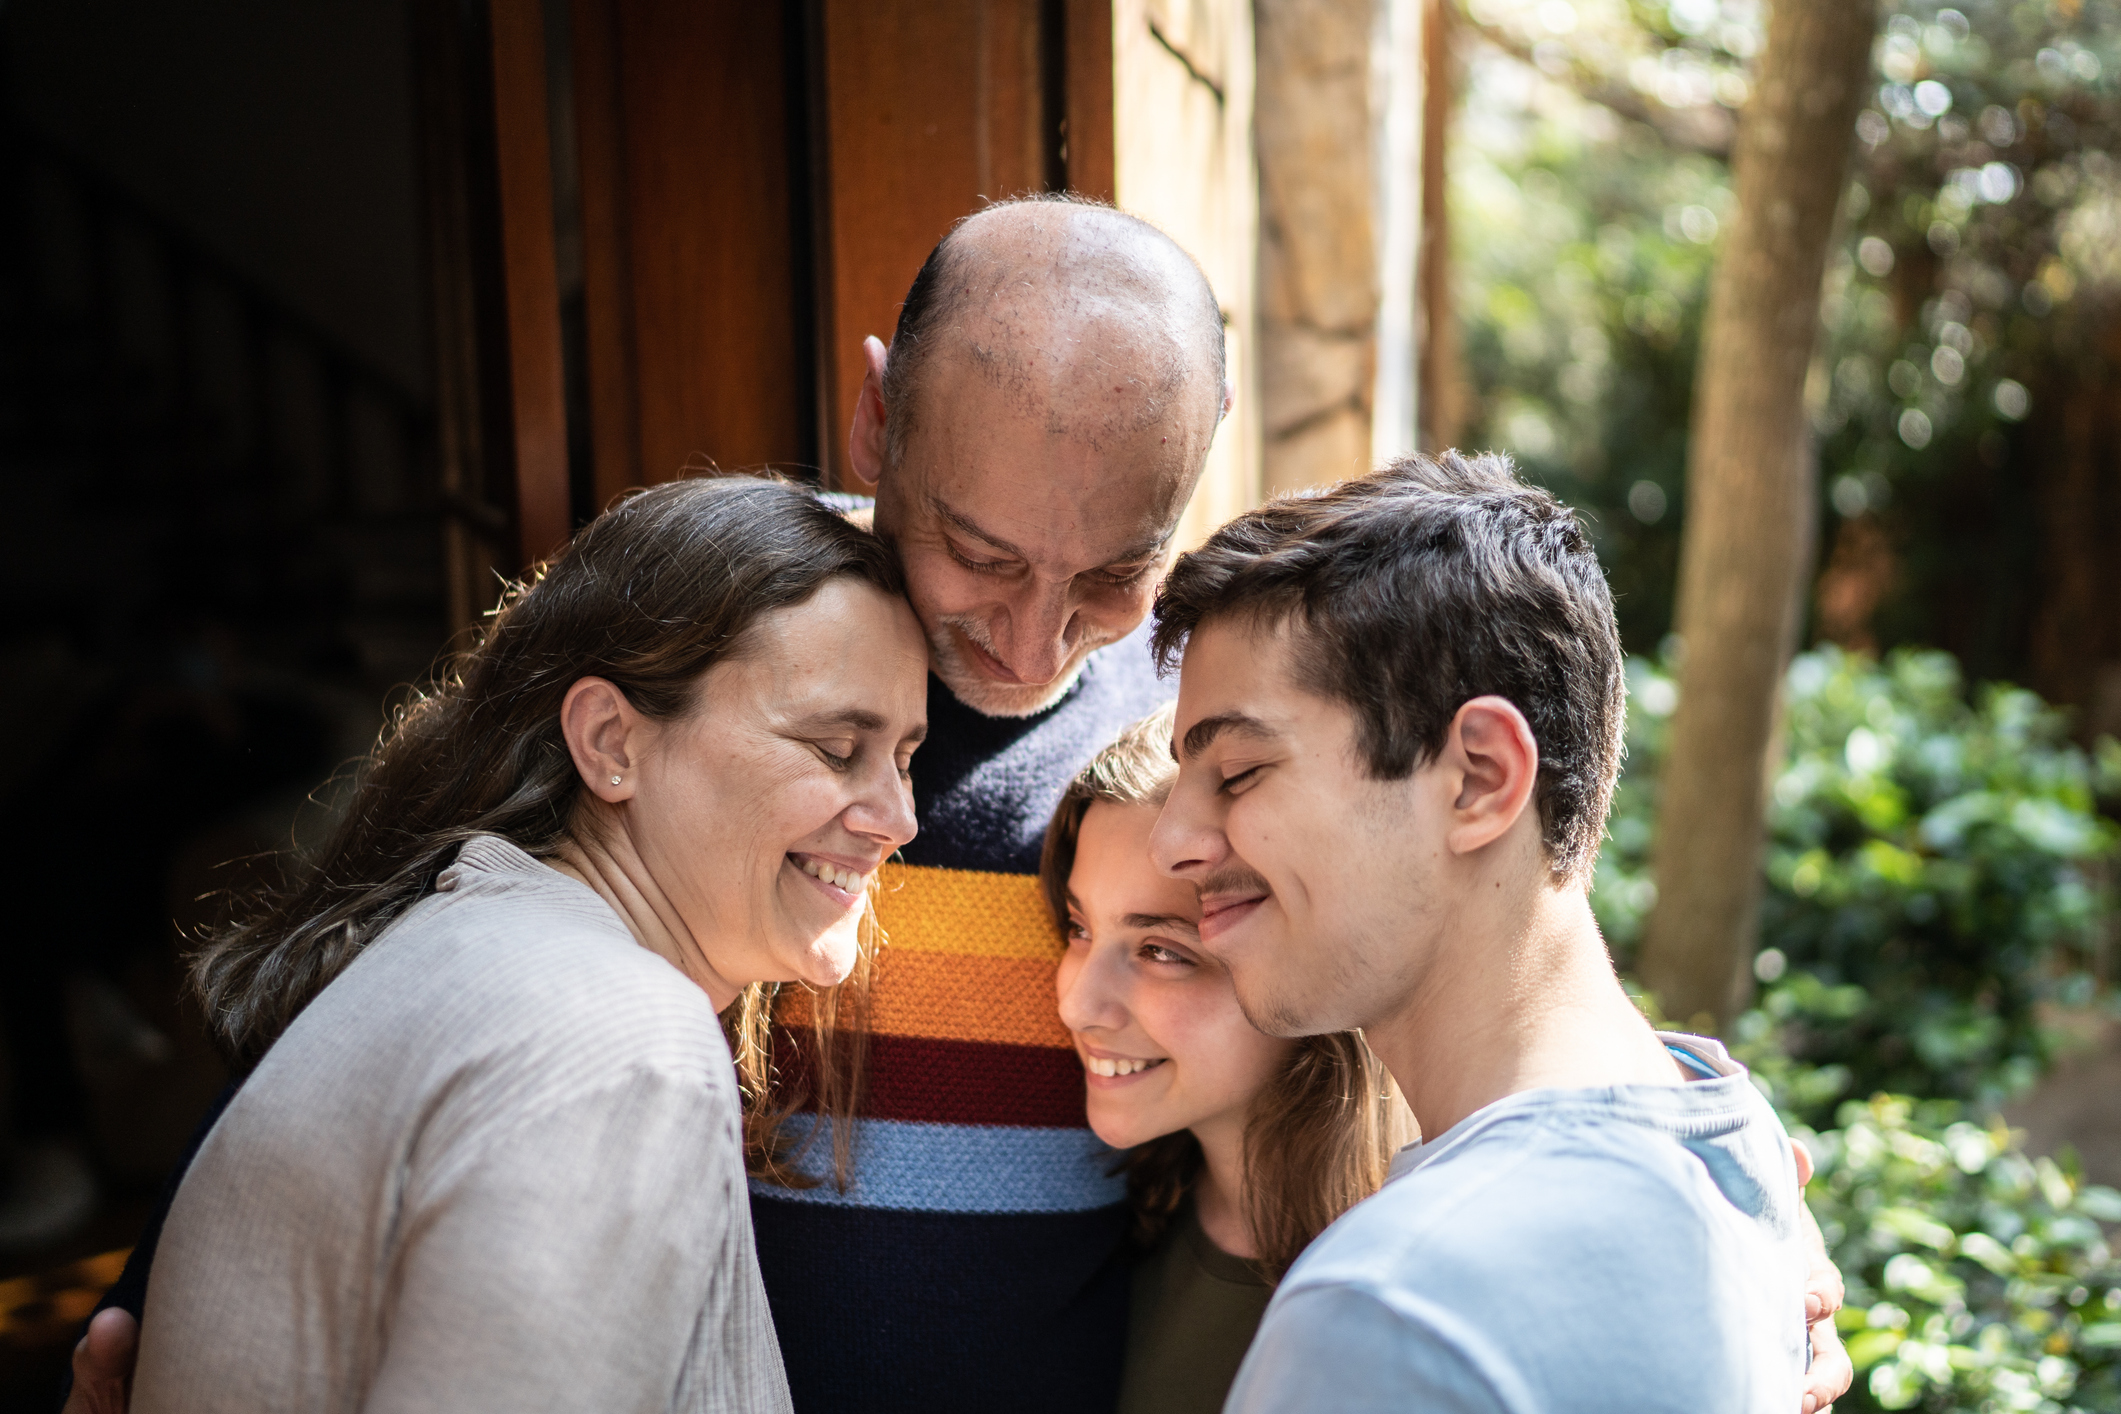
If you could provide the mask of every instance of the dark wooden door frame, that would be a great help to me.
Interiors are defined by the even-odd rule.
[[[591,463],[572,472],[592,510],[634,486],[679,475],[702,454],[728,465],[769,464],[834,481],[850,391],[844,341],[889,332],[897,301],[928,243],[982,200],[1060,186],[1106,200],[1114,188],[1111,0],[525,0],[413,0],[452,612],[462,626],[492,606],[499,585],[555,551],[571,532],[569,360],[579,376],[573,444]],[[656,46],[676,37],[706,62],[735,33],[760,49],[761,94],[776,113],[726,109],[759,151],[715,141],[714,94],[687,85]],[[564,336],[555,238],[554,141],[569,143],[579,171],[580,211],[563,213],[581,231],[583,322],[576,347]],[[571,129],[555,135],[546,40],[567,35]],[[863,245],[857,227],[896,224],[896,242],[880,253]],[[776,397],[794,401],[761,423],[755,404]],[[715,431],[733,406],[747,432]],[[732,187],[728,170],[749,163],[753,181]],[[831,93],[834,72],[854,90]]]

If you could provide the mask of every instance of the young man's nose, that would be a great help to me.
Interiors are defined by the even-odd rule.
[[[1208,802],[1199,791],[1188,789],[1183,774],[1164,803],[1150,834],[1149,849],[1151,860],[1163,874],[1199,882],[1227,853],[1227,847]]]

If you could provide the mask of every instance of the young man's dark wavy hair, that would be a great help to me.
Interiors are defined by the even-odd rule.
[[[1557,878],[1587,879],[1601,839],[1622,752],[1625,688],[1611,594],[1587,537],[1572,513],[1546,492],[1519,482],[1505,456],[1451,452],[1413,456],[1318,493],[1279,499],[1231,521],[1176,564],[1156,599],[1155,651],[1167,671],[1203,624],[1232,618],[1293,630],[1294,667],[1303,688],[1353,709],[1360,747],[1374,779],[1400,780],[1435,757],[1460,706],[1477,695],[1503,696],[1525,713],[1541,754],[1536,799],[1549,866]]]

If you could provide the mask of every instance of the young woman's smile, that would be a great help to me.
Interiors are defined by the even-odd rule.
[[[1253,1098],[1280,1066],[1292,1043],[1265,1036],[1246,1022],[1224,969],[1199,950],[1199,903],[1192,886],[1157,871],[1147,845],[1158,807],[1101,802],[1091,805],[1082,820],[1068,883],[1068,949],[1056,976],[1060,1010],[1084,1065],[1090,1125],[1106,1143],[1125,1148],[1185,1129],[1236,1144],[1242,1134]]]

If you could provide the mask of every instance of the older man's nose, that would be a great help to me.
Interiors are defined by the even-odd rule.
[[[1038,591],[1011,605],[1004,636],[997,645],[1008,668],[1027,684],[1047,684],[1061,674],[1073,647],[1072,621],[1074,612],[1065,589]]]

